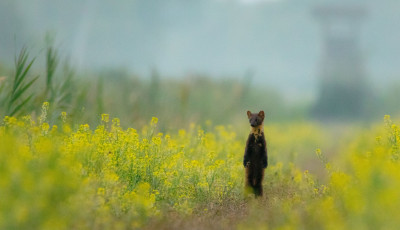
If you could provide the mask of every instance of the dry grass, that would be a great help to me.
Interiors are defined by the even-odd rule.
[[[280,204],[285,200],[291,200],[296,192],[296,188],[281,184],[282,185],[272,185],[265,181],[267,185],[264,185],[264,196],[260,198],[247,197],[227,199],[218,203],[212,203],[200,205],[193,213],[192,215],[185,216],[173,211],[161,212],[165,215],[153,218],[145,228],[147,230],[153,229],[164,230],[180,229],[201,230],[205,229],[210,230],[233,229],[241,228],[242,225],[247,225],[249,221],[265,222],[273,219],[273,214],[275,216],[274,207]]]

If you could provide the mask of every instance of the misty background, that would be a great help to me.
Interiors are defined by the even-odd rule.
[[[313,12],[317,6],[344,5],[356,5],[365,9],[365,16],[356,27],[356,43],[364,79],[367,86],[360,98],[370,94],[381,98],[382,102],[390,97],[394,101],[390,106],[396,106],[400,72],[400,2],[396,0],[370,1],[268,0],[122,0],[118,1],[96,0],[1,0],[0,5],[0,66],[12,66],[15,55],[22,45],[27,45],[33,55],[39,55],[43,52],[45,33],[53,34],[61,56],[68,57],[76,71],[101,71],[113,69],[120,69],[144,78],[150,78],[155,70],[160,79],[183,79],[190,75],[199,74],[216,79],[235,78],[249,80],[253,86],[277,90],[287,102],[305,101],[311,103],[318,101],[321,84],[321,72],[326,55],[326,29]],[[367,99],[364,103],[383,103]],[[44,60],[39,59],[40,67],[44,65]]]

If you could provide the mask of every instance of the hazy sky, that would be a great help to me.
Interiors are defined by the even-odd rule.
[[[73,64],[78,68],[94,68],[101,69],[123,67],[144,77],[148,76],[152,68],[156,68],[163,76],[180,77],[193,73],[203,73],[215,77],[242,77],[249,71],[255,74],[254,80],[257,84],[284,90],[289,95],[300,95],[311,96],[315,94],[319,67],[323,53],[323,39],[320,26],[311,13],[315,5],[328,2],[315,0],[206,0],[202,1],[186,0],[123,0],[119,1],[95,0],[72,0],[68,1],[56,0],[2,0],[0,4],[0,59],[3,63],[12,62],[15,48],[26,43],[35,53],[43,55],[44,35],[49,31],[56,35],[56,42],[62,50],[63,55],[70,56]],[[368,7],[368,16],[360,28],[360,46],[370,78],[377,84],[385,84],[398,78],[400,74],[399,62],[400,58],[400,24],[400,0],[384,0],[382,1],[361,1]]]
[[[240,0],[241,3],[248,4],[253,4],[260,3],[269,2],[269,3],[272,2],[284,1],[282,0]]]

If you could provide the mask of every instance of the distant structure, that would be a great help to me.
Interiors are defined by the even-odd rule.
[[[367,14],[366,8],[360,5],[322,5],[318,6],[313,9],[313,15],[318,21],[321,27],[323,39],[323,49],[319,72],[319,93],[317,102],[314,108],[314,114],[317,118],[326,119],[337,119],[356,118],[364,113],[368,94],[368,89],[363,57],[359,46],[360,27]]]

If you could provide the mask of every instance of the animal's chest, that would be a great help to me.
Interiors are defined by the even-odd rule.
[[[263,146],[262,142],[252,142],[254,143],[249,143],[249,149],[250,149],[252,153],[256,154],[258,153],[262,153],[263,151],[264,146]]]
[[[265,148],[263,139],[264,137],[260,135],[261,136],[259,136],[252,134],[248,142],[249,147],[248,145],[250,151],[254,154],[257,155],[258,153],[262,153],[264,148]]]
[[[256,142],[254,142],[249,145],[249,160],[251,165],[253,165],[253,167],[259,167],[262,161],[263,155],[264,155],[264,151],[262,143]]]

